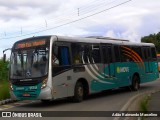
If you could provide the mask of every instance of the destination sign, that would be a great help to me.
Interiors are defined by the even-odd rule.
[[[28,41],[20,43],[18,43],[15,45],[15,49],[19,49],[32,47],[41,46],[46,44],[46,41],[44,40],[35,40],[37,41],[33,40],[35,41]]]

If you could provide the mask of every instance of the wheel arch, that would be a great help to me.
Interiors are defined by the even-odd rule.
[[[81,82],[84,88],[84,94],[86,97],[89,93],[89,86],[88,81],[84,78],[79,78],[76,83],[79,82]]]
[[[139,84],[141,83],[141,79],[140,76],[138,72],[136,72],[132,75],[132,80],[133,80],[133,77],[136,76],[139,78],[139,81],[138,80]],[[134,82],[132,81],[132,82]]]

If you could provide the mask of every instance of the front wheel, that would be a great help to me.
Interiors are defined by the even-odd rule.
[[[74,101],[75,102],[81,102],[83,100],[84,92],[83,84],[81,82],[77,82],[75,86],[74,95],[73,99]]]
[[[140,87],[140,78],[136,75],[134,75],[132,81],[132,89],[133,91],[137,91]]]
[[[40,101],[44,104],[48,104],[52,101],[50,100],[42,100]]]

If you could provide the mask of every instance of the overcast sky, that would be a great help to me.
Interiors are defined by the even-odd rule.
[[[65,0],[19,0],[0,0],[0,57],[2,57],[2,53],[3,49],[12,47],[13,43],[21,39],[28,37],[35,36],[52,34],[53,35],[78,36],[83,36],[81,37],[90,36],[103,36],[127,39],[131,41],[140,42],[141,37],[154,33],[160,32],[160,0],[133,0],[117,7],[116,6],[123,3],[128,0]],[[42,30],[44,32],[38,32]],[[76,22],[72,21],[79,20]],[[93,14],[97,15],[91,16]],[[90,16],[92,17],[86,17]]]

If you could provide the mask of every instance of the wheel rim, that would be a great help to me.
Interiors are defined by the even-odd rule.
[[[84,88],[80,87],[78,89],[78,96],[82,97],[83,95],[83,89]]]
[[[138,79],[137,75],[134,80],[135,82],[135,87],[134,85],[136,91],[137,90],[139,89],[139,83],[137,79]]]
[[[135,89],[138,90],[139,86],[138,82],[136,80],[135,85]]]

